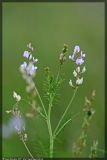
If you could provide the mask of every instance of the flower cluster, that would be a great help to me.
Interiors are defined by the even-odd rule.
[[[69,56],[69,59],[75,63],[76,64],[76,68],[73,72],[73,75],[76,80],[75,79],[75,84],[73,84],[72,80],[69,81],[69,85],[74,88],[76,88],[76,86],[81,86],[79,85],[83,84],[83,78],[82,74],[85,73],[86,69],[86,67],[85,66],[81,67],[84,62],[85,55],[81,50],[80,52],[80,47],[79,46],[75,46],[74,49],[73,54]]]
[[[27,134],[25,129],[25,125],[21,122],[23,122],[21,118],[17,117],[15,117],[15,120],[13,124],[14,127],[19,136],[22,141],[27,141]]]
[[[75,46],[74,49],[72,56],[70,54],[69,59],[75,62],[77,66],[78,65],[82,65],[84,62],[85,55],[81,50],[80,52],[80,47],[79,46]]]
[[[59,59],[61,66],[66,60],[66,56],[68,49],[68,45],[64,44],[64,48],[62,49],[62,53],[60,54]]]
[[[33,78],[35,76],[37,68],[38,67],[34,65],[38,62],[38,59],[36,59],[32,56],[33,46],[32,48],[31,43],[30,43],[27,45],[28,49],[29,50],[24,51],[23,56],[24,58],[28,59],[29,62],[28,63],[24,61],[24,63],[20,66],[20,70],[24,76],[29,76]]]
[[[12,132],[11,128],[13,128],[13,131],[17,132],[20,137],[21,140],[26,141],[27,139],[27,134],[25,132],[25,124],[21,114],[21,110],[20,112],[18,105],[19,107],[19,103],[21,100],[21,96],[19,95],[14,91],[13,92],[13,98],[15,99],[16,103],[14,104],[12,109],[10,110],[6,110],[7,115],[8,114],[11,113],[13,117],[10,122],[10,126],[8,127],[10,131],[11,132]]]
[[[36,63],[38,62],[38,59],[34,57],[33,57],[32,53],[34,49],[33,48],[30,42],[27,46],[27,50],[25,52],[24,50],[23,57],[27,60],[22,63],[24,64],[21,64],[20,68],[21,74],[22,72],[22,77],[23,77],[27,84],[26,88],[26,92],[33,95],[34,97],[35,95],[34,89],[35,83],[34,85],[33,78],[35,77],[37,69]]]
[[[15,99],[16,103],[14,104],[12,109],[10,110],[6,110],[6,113],[9,114],[11,113],[13,116],[20,117],[21,119],[21,113],[19,109],[18,105],[21,100],[21,96],[19,95],[14,91],[13,92],[13,98]]]
[[[95,94],[95,90],[93,90],[91,95],[90,99],[86,97],[85,98],[85,105],[83,106],[85,106],[83,110],[86,114],[88,119],[91,119],[93,115],[95,112],[94,108],[92,107],[92,103],[95,98],[96,92]]]
[[[85,97],[85,101],[84,108],[83,110],[85,114],[84,115],[83,123],[82,124],[82,129],[81,127],[82,131],[80,136],[77,141],[77,143],[76,141],[73,145],[73,151],[74,155],[79,156],[82,151],[86,146],[87,139],[87,135],[90,124],[90,120],[91,120],[95,112],[95,111],[92,106],[92,103],[95,98],[95,90],[93,90],[91,94],[90,98]]]

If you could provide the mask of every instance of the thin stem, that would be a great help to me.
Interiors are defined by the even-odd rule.
[[[47,123],[48,127],[49,134],[50,138],[50,158],[54,157],[53,156],[53,137],[52,130],[50,116],[51,118],[51,110],[52,106],[53,105],[49,104],[48,115]]]
[[[58,123],[58,124],[55,129],[54,134],[55,135],[57,130],[59,127],[61,123],[67,112],[73,101],[77,91],[78,87],[75,88],[77,89],[75,89],[72,97],[69,103],[62,116]]]
[[[38,112],[43,119],[44,117],[45,121],[47,118],[42,112],[38,110]]]
[[[34,88],[36,92],[41,103],[46,117],[47,117],[47,113],[43,102],[39,93],[34,83]]]
[[[73,120],[73,118],[77,117],[80,113],[79,111],[78,113],[77,113],[71,118],[64,123],[59,129],[54,136],[54,139],[62,130],[69,122]]]
[[[27,151],[31,157],[32,158],[34,158],[26,144],[24,140],[22,138],[22,141]]]
[[[56,78],[56,82],[57,82],[61,71],[61,64],[59,67],[58,73]]]

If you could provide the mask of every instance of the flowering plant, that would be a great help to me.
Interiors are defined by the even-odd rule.
[[[78,90],[83,84],[84,82],[84,73],[86,72],[86,68],[84,64],[86,55],[80,48],[78,45],[75,46],[72,55],[69,55],[69,59],[73,64],[74,62],[75,66],[72,79],[68,80],[68,84],[72,89],[74,91],[72,96],[61,117],[59,117],[59,120],[54,130],[53,127],[51,120],[52,110],[54,106],[54,101],[56,97],[57,93],[57,89],[62,85],[63,81],[63,79],[61,75],[62,70],[62,66],[63,66],[67,58],[68,49],[68,45],[64,44],[64,46],[60,55],[59,56],[59,69],[56,77],[52,74],[49,67],[45,67],[44,71],[46,80],[45,85],[46,85],[45,90],[45,96],[48,102],[48,110],[46,107],[38,90],[34,81],[34,79],[37,73],[38,69],[37,65],[38,59],[33,56],[33,54],[34,48],[33,48],[31,43],[29,43],[26,50],[24,51],[23,56],[25,60],[24,61],[20,66],[20,71],[24,80],[25,80],[26,84],[26,91],[31,97],[30,101],[25,100],[22,96],[16,93],[16,91],[13,91],[13,98],[14,98],[16,102],[11,110],[7,110],[6,113],[10,113],[14,116],[13,122],[14,120],[13,126],[15,130],[19,136],[29,154],[33,159],[34,157],[31,152],[26,143],[28,139],[28,135],[26,131],[25,124],[24,122],[23,124],[23,115],[20,110],[19,108],[21,100],[22,101],[24,101],[30,105],[33,111],[33,112],[37,112],[46,123],[47,128],[49,136],[49,156],[50,158],[54,157],[54,144],[57,136],[62,132],[64,127],[69,123],[73,121],[75,117],[77,117],[80,113],[81,112],[76,113],[66,120],[65,121],[65,117],[69,111],[70,108]],[[82,128],[82,132],[78,140],[74,144],[72,150],[74,156],[79,156],[86,145],[87,133],[90,121],[93,116],[95,112],[95,111],[92,106],[92,101],[94,100],[95,96],[95,90],[93,90],[90,98],[85,97],[85,103],[83,111],[85,114],[83,120]],[[94,140],[93,147],[92,146],[91,149],[90,157],[96,157],[96,154],[98,142]],[[36,97],[37,99],[37,96],[42,107],[37,107],[36,103],[37,103]],[[26,113],[26,116],[31,117],[33,116],[33,113]]]

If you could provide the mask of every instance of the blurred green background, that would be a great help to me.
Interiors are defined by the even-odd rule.
[[[90,94],[94,88],[96,91],[96,98],[94,104],[96,112],[89,129],[87,140],[87,146],[84,150],[82,157],[88,157],[93,140],[99,140],[99,148],[104,149],[105,136],[104,133],[104,120],[105,116],[104,99],[104,60],[104,37],[105,33],[104,14],[104,3],[54,3],[3,3],[3,24],[3,73],[3,120],[3,124],[7,124],[10,119],[10,115],[6,114],[4,110],[10,110],[15,102],[12,96],[14,90],[26,99],[27,95],[25,91],[25,83],[22,78],[19,69],[20,64],[22,64],[24,60],[22,56],[27,44],[31,42],[35,49],[33,55],[39,59],[38,65],[38,69],[35,81],[37,87],[43,97],[44,66],[49,66],[54,74],[57,75],[58,65],[58,59],[64,43],[68,44],[71,49],[70,49],[68,54],[72,54],[73,48],[76,45],[80,45],[81,49],[86,53],[86,65],[87,71],[84,78],[84,85],[79,90],[74,100],[72,108],[69,113],[71,112],[75,113],[82,110],[84,106],[84,97]],[[25,118],[28,136],[28,140],[27,144],[33,155],[40,157],[44,157],[48,155],[44,153],[48,151],[48,133],[44,121],[38,116],[36,116],[32,119]],[[83,114],[81,114],[70,123],[58,137],[55,143],[54,154],[55,157],[72,157],[72,145],[78,138],[81,132],[81,127],[83,118]],[[68,60],[63,67],[63,71],[65,80],[60,90],[60,95],[58,103],[54,107],[53,112],[54,116],[52,118],[54,128],[60,117],[67,105],[69,100],[72,95],[73,91],[68,84],[69,79],[72,79],[72,74],[74,65]],[[8,138],[3,140],[3,156],[12,157],[29,156],[17,134],[13,134]],[[30,109],[26,104],[24,104],[22,109],[23,113]],[[98,152],[98,157],[103,157],[104,153]]]

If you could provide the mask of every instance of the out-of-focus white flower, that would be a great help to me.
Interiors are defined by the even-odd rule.
[[[74,87],[72,80],[69,80],[69,85],[72,87]]]
[[[6,110],[5,112],[8,114],[12,112],[12,110]]]
[[[86,67],[84,66],[82,70],[82,74],[83,73],[86,71]]]
[[[73,73],[74,77],[77,77],[77,73],[74,69]]]
[[[13,98],[17,99],[15,100],[19,102],[21,100],[21,96],[19,95],[14,91],[13,92]]]
[[[77,72],[80,73],[80,67],[79,65],[76,69]]]
[[[83,82],[83,76],[82,78],[78,78],[76,81],[77,86],[78,85],[81,85]]]

